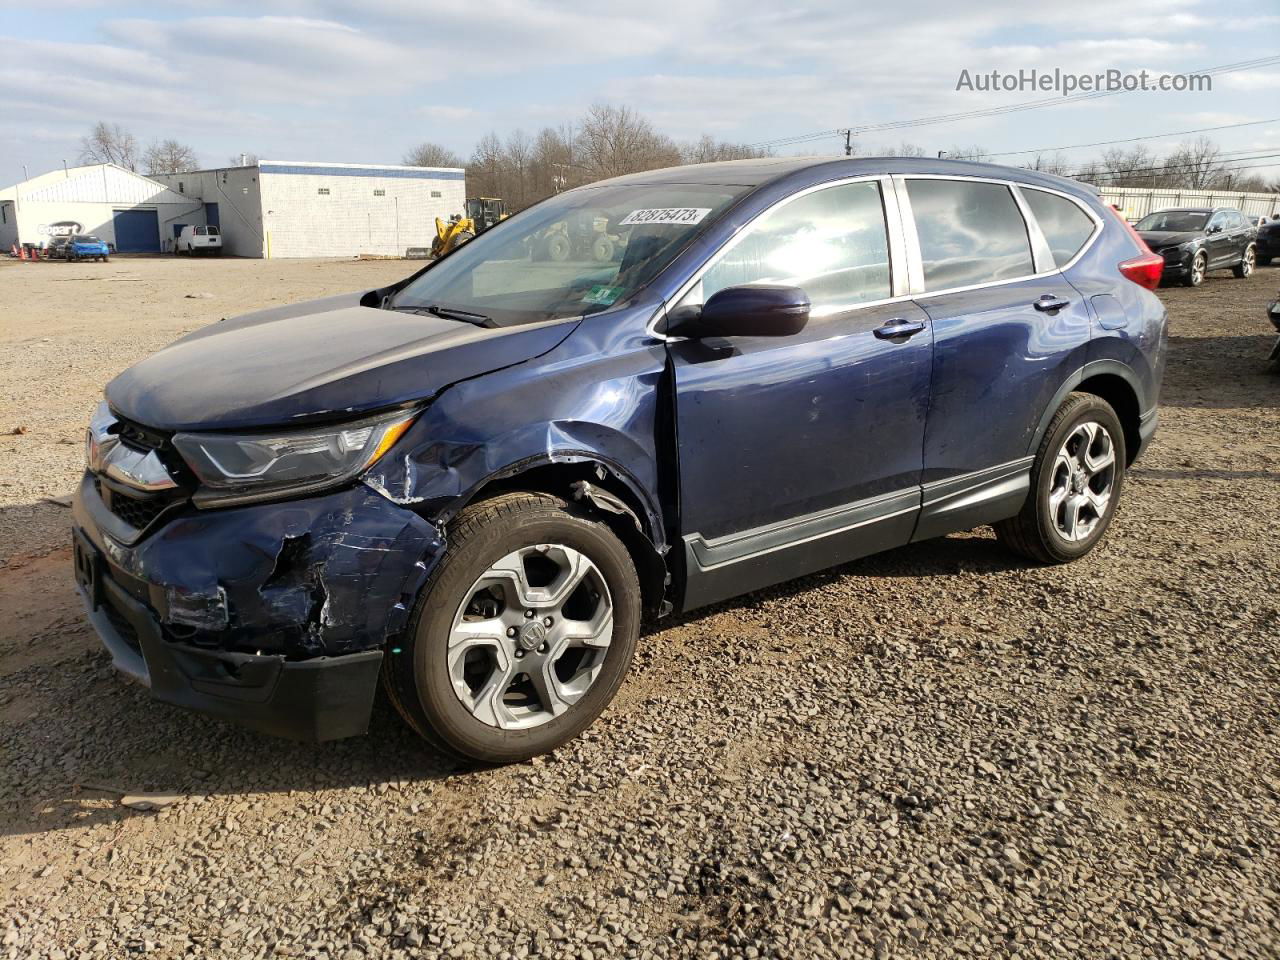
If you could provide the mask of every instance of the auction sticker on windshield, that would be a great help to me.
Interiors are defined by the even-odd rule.
[[[711,212],[711,208],[647,208],[633,211],[620,221],[620,225],[664,224],[693,225],[698,224]]]

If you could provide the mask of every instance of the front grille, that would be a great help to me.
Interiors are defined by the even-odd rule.
[[[142,530],[149,526],[161,513],[176,502],[175,498],[168,496],[159,496],[133,497],[108,487],[96,476],[94,482],[97,491],[104,504],[111,512],[133,528]]]

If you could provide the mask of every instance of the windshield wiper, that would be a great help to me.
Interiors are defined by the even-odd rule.
[[[390,308],[400,312],[425,313],[446,319],[457,320],[488,328],[493,328],[499,326],[491,317],[481,314],[438,305],[412,306],[402,306],[398,305]]]

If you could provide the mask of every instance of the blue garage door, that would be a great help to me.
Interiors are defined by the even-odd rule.
[[[220,223],[219,208],[217,202],[207,202],[204,204],[206,220],[206,224],[210,226],[220,227]]]
[[[117,252],[128,253],[147,253],[160,251],[160,240],[157,211],[152,210],[114,210],[113,221],[116,240],[115,244]]]

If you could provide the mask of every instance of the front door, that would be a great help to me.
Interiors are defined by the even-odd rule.
[[[858,181],[827,187],[786,200],[755,221],[719,255],[681,304],[700,303],[725,286],[763,282],[792,284],[806,290],[813,304],[807,328],[793,336],[677,341],[669,346],[675,373],[681,524],[689,572],[685,610],[909,541],[919,504],[923,441],[931,367],[931,330],[927,315],[910,300],[889,301],[893,290],[882,188],[878,181]]]

